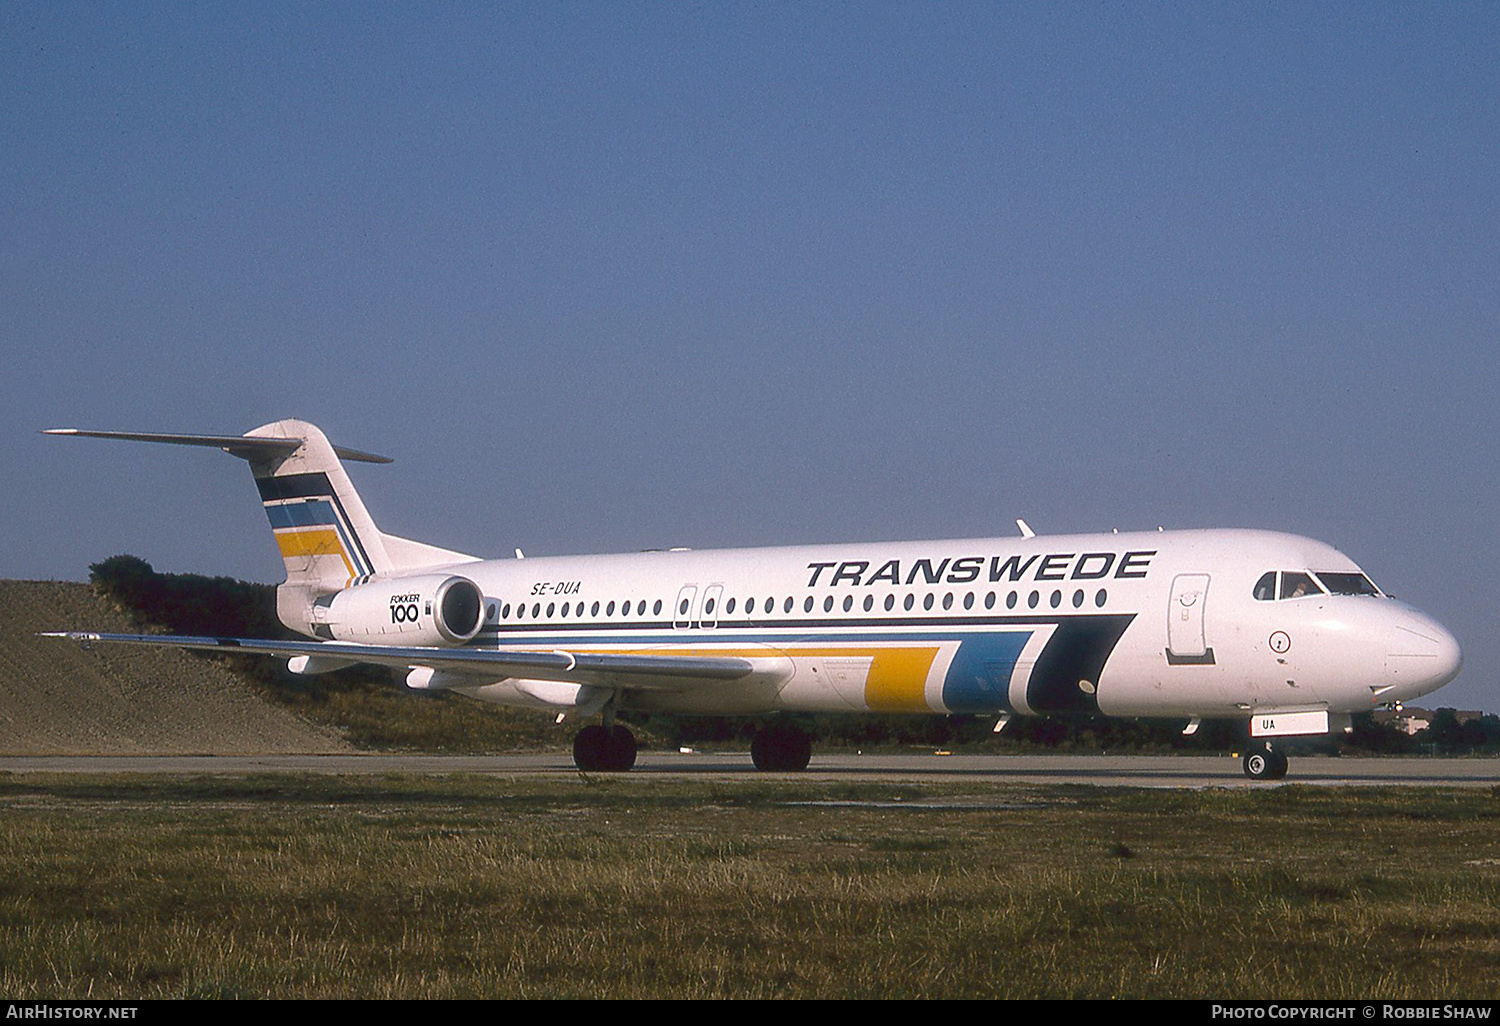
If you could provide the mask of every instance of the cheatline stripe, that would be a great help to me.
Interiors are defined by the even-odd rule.
[[[853,628],[880,629],[1021,627],[1070,623],[1130,623],[1137,614],[1060,613],[1049,616],[896,618],[822,619],[783,621],[722,621],[715,627],[674,628],[671,621],[629,622],[586,621],[575,624],[552,622],[509,622],[485,625],[480,632],[488,637],[530,633],[544,636],[558,632],[587,632],[664,631],[659,640],[681,642],[685,638],[722,637],[731,632],[753,631],[758,634],[766,632],[848,630]],[[879,635],[855,634],[850,637],[870,638]]]

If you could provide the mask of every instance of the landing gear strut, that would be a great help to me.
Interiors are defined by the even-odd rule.
[[[577,769],[585,771],[621,772],[630,770],[636,762],[637,748],[634,734],[627,728],[617,723],[609,727],[593,725],[581,729],[573,741],[573,756]]]
[[[753,740],[751,751],[755,767],[762,771],[801,772],[808,766],[811,754],[811,741],[801,729],[790,723],[780,722],[771,724],[759,731]]]
[[[1242,764],[1246,776],[1254,780],[1279,780],[1287,774],[1289,764],[1286,756],[1267,742],[1258,741],[1252,743],[1243,756]]]

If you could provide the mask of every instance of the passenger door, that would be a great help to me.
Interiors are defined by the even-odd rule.
[[[1172,665],[1211,665],[1215,662],[1212,650],[1206,643],[1206,600],[1211,576],[1205,574],[1179,574],[1173,580],[1167,613],[1167,662]]]

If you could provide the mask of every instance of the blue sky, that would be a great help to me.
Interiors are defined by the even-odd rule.
[[[1500,8],[1493,4],[204,4],[0,3],[0,352],[4,371],[0,575],[82,580],[91,561],[129,551],[164,569],[279,580],[279,565],[244,466],[218,453],[39,437],[50,426],[231,433],[290,415],[318,422],[336,442],[397,457],[396,465],[353,470],[382,528],[475,553],[547,553],[1009,534],[1018,515],[1042,532],[1241,525],[1292,531],[1337,544],[1385,587],[1445,621],[1465,645],[1466,670],[1436,701],[1500,711],[1495,392],[1500,376]]]

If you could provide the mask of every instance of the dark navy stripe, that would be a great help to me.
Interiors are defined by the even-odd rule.
[[[1102,669],[1133,617],[1083,616],[1062,619],[1039,657],[1031,675],[1027,690],[1027,703],[1034,712],[1045,714],[1060,713],[1098,714],[1097,686]],[[1087,681],[1087,690],[1081,685]]]
[[[262,502],[282,499],[316,497],[336,498],[329,477],[324,473],[318,472],[255,479]]]

